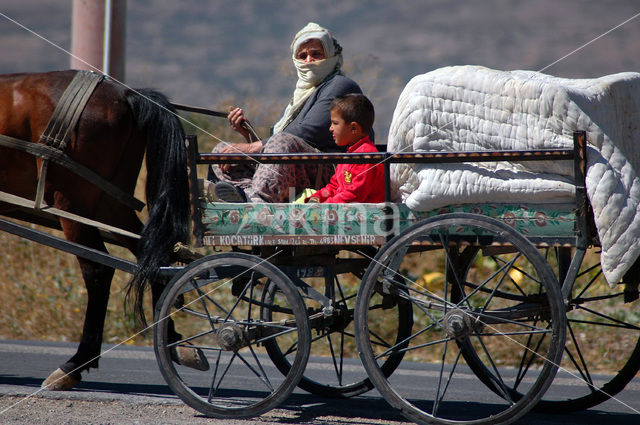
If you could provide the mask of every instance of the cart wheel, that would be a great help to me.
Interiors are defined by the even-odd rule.
[[[607,400],[624,389],[640,369],[640,329],[636,319],[637,315],[638,301],[625,303],[622,287],[617,290],[612,290],[605,281],[600,266],[598,252],[588,252],[582,263],[576,279],[573,283],[567,311],[567,337],[560,369],[553,383],[536,407],[537,411],[552,413],[567,413],[593,407]],[[570,262],[572,254],[572,248],[546,248],[542,251],[547,262],[558,269],[560,275],[564,276]],[[528,354],[525,348],[520,354],[523,360],[523,376],[529,373]],[[496,296],[514,297],[514,294],[497,292]],[[495,386],[488,386],[495,391]]]
[[[624,389],[640,369],[640,324],[638,320],[639,300],[624,302],[623,284],[613,289],[605,282],[600,265],[598,251],[590,250],[586,255],[573,286],[568,304],[567,319],[567,337],[562,363],[554,383],[538,405],[536,410],[563,413],[590,408],[604,402]],[[544,250],[551,265],[562,264],[568,265],[572,253],[563,248]]]
[[[313,361],[308,364],[298,386],[306,391],[323,397],[346,398],[355,396],[371,390],[373,386],[357,354],[353,319],[356,297],[362,274],[354,270],[337,274],[334,266],[323,279],[304,278],[306,283],[315,288],[324,287],[325,295],[332,300],[332,311],[323,310],[322,305],[311,298],[306,299],[312,337],[311,342],[311,354]],[[389,314],[393,314],[393,331],[385,335],[378,343],[391,346],[408,337],[411,327],[412,316],[410,303],[401,302],[389,306]],[[279,341],[273,340],[264,345],[275,366],[284,374],[288,373],[296,350],[296,343],[284,346]],[[400,363],[403,354],[399,353],[387,358],[381,367],[386,376],[390,375]],[[369,263],[372,257],[368,253],[355,251],[342,254],[350,260],[356,259]],[[267,297],[267,306],[272,304],[275,286],[265,293]],[[271,320],[271,310],[263,309],[263,320],[267,321]]]
[[[503,223],[488,217],[471,214],[444,214],[414,225],[385,245],[366,272],[358,296],[355,316],[358,346],[365,367],[375,386],[389,403],[413,422],[432,424],[501,424],[513,421],[534,407],[554,378],[562,352],[565,337],[566,319],[560,290],[552,270],[541,255],[522,235]],[[392,321],[384,307],[388,297],[401,299],[412,304],[414,322],[411,336],[391,347],[380,347],[376,342],[379,335],[371,329]],[[379,366],[389,355],[404,352],[404,363],[387,379]],[[511,354],[520,352],[527,346],[527,363],[536,365],[537,373],[523,380],[521,357]],[[460,391],[473,385],[474,375],[495,391]]]
[[[310,332],[303,300],[287,276],[274,266],[254,256],[240,253],[222,253],[206,257],[192,263],[172,279],[164,291],[156,308],[156,323],[154,329],[154,346],[157,360],[164,379],[175,393],[187,404],[207,416],[221,418],[250,417],[258,415],[278,405],[288,397],[302,376],[309,354]],[[262,345],[274,340],[283,345],[292,340],[297,342],[297,350],[292,359],[292,366],[284,377],[272,364]],[[199,348],[206,357],[209,368],[205,371],[195,371],[172,362],[171,352],[180,347]],[[172,317],[176,330],[183,335],[179,341],[169,342],[171,321],[162,319]],[[271,301],[278,306],[266,305],[264,293],[267,288],[277,288]],[[260,309],[269,308],[272,312],[271,321],[261,320]]]

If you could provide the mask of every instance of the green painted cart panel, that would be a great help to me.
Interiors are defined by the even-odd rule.
[[[383,245],[390,234],[397,234],[421,220],[441,214],[456,212],[481,214],[501,220],[532,240],[546,241],[550,244],[563,244],[562,239],[570,240],[575,237],[575,206],[567,204],[484,204],[476,205],[466,204],[454,205],[426,212],[411,211],[405,204],[299,204],[281,203],[267,204],[203,202],[201,206],[202,224],[204,231],[201,243],[206,246],[223,246],[246,245],[257,246],[280,245]],[[458,228],[451,231],[460,234],[465,234],[465,228]]]

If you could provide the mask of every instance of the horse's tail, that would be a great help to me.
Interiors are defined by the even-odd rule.
[[[170,262],[173,246],[178,242],[187,243],[189,238],[189,208],[187,168],[184,141],[184,131],[174,109],[164,95],[152,90],[145,89],[127,93],[127,99],[139,127],[147,137],[146,161],[147,167],[146,196],[149,217],[142,231],[138,249],[138,268],[127,288],[127,306],[133,304],[135,314],[142,324],[146,325],[143,307],[143,299],[146,286],[158,280],[158,268]]]

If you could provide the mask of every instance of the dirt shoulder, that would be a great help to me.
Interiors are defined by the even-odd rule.
[[[20,396],[2,395],[0,399],[0,422],[4,425],[32,424],[53,425],[88,425],[107,424],[156,425],[160,424],[175,425],[227,424],[232,425],[241,425],[254,424],[259,425],[274,424],[324,425],[345,424],[400,424],[402,421],[355,417],[341,417],[325,415],[313,407],[293,410],[283,409],[275,409],[259,417],[242,420],[218,419],[206,418],[186,405],[169,402],[163,404],[153,403],[129,403],[116,400],[98,401],[76,400],[57,398],[30,397],[26,399]]]

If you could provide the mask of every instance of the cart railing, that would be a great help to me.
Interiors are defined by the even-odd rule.
[[[196,165],[252,163],[259,164],[288,163],[292,164],[309,163],[337,164],[341,163],[360,164],[383,164],[385,179],[385,198],[388,220],[386,237],[391,237],[394,224],[392,220],[393,215],[390,176],[390,165],[401,163],[427,164],[474,162],[498,162],[502,161],[521,162],[527,161],[572,160],[574,164],[575,190],[575,229],[571,244],[582,248],[598,244],[592,221],[590,207],[587,199],[585,186],[586,164],[586,132],[578,131],[573,134],[573,148],[525,150],[442,152],[404,152],[356,153],[352,154],[338,153],[242,154],[202,153],[198,151],[197,138],[193,136],[188,136],[187,141],[191,186],[191,194],[194,228],[194,234],[197,240],[201,240],[203,236],[201,207],[198,191]]]

